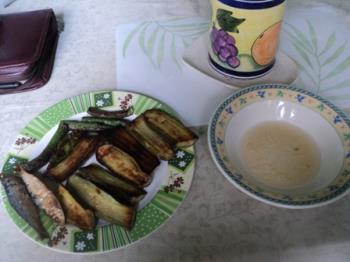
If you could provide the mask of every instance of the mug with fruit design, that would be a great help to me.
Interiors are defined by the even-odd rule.
[[[209,61],[215,70],[225,75],[238,78],[255,78],[269,72],[272,68],[274,64],[279,42],[279,37],[285,6],[285,0],[211,0],[212,10],[212,23],[210,31]]]

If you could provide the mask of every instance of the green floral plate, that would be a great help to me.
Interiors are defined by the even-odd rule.
[[[173,215],[178,207],[183,201],[190,187],[193,178],[195,158],[194,153],[194,148],[178,149],[173,159],[167,162],[163,161],[160,166],[156,169],[153,182],[146,190],[148,194],[140,204],[134,228],[129,231],[119,226],[113,224],[99,223],[93,232],[85,232],[72,225],[58,226],[43,213],[40,214],[43,225],[49,233],[50,239],[43,241],[39,240],[37,233],[21,218],[11,206],[2,187],[1,194],[5,208],[10,217],[22,232],[31,239],[40,244],[58,251],[73,253],[100,253],[124,247],[136,242],[149,235],[165,223],[168,218]],[[172,110],[164,104],[145,96],[129,92],[115,91],[97,91],[77,96],[61,101],[43,112],[35,118],[22,130],[9,151],[2,169],[3,174],[11,174],[17,164],[24,163],[39,153],[46,145],[60,121],[67,118],[78,119],[86,114],[88,107],[92,106],[116,110],[126,108],[133,105],[135,109],[135,117],[150,108],[160,108],[172,114]]]

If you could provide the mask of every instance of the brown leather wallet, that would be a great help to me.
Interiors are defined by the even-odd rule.
[[[8,94],[22,92],[40,88],[48,82],[51,74],[54,61],[58,38],[57,22],[54,13],[52,9],[48,9],[28,12],[0,15],[0,94]]]

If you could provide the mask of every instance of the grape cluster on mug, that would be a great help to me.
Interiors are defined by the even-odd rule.
[[[226,63],[233,68],[237,68],[240,64],[240,61],[238,57],[238,50],[234,43],[236,43],[234,37],[230,35],[222,29],[218,30],[216,29],[218,28],[213,27],[211,34],[212,47],[213,51],[219,58],[222,62]]]

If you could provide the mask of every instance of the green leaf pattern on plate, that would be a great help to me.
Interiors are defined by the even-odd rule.
[[[94,102],[95,102],[94,106],[102,108],[102,107],[106,107],[113,106],[114,104],[113,100],[113,96],[112,92],[104,92],[100,93],[94,94]]]
[[[28,160],[28,159],[23,157],[11,154],[9,154],[6,161],[5,162],[2,171],[3,174],[7,175],[12,174],[16,166],[22,164],[26,163]]]
[[[98,247],[98,235],[97,230],[93,230],[95,231],[89,232],[79,231],[73,232],[74,242],[72,242],[73,244],[73,251],[76,252],[88,252],[97,251]]]

